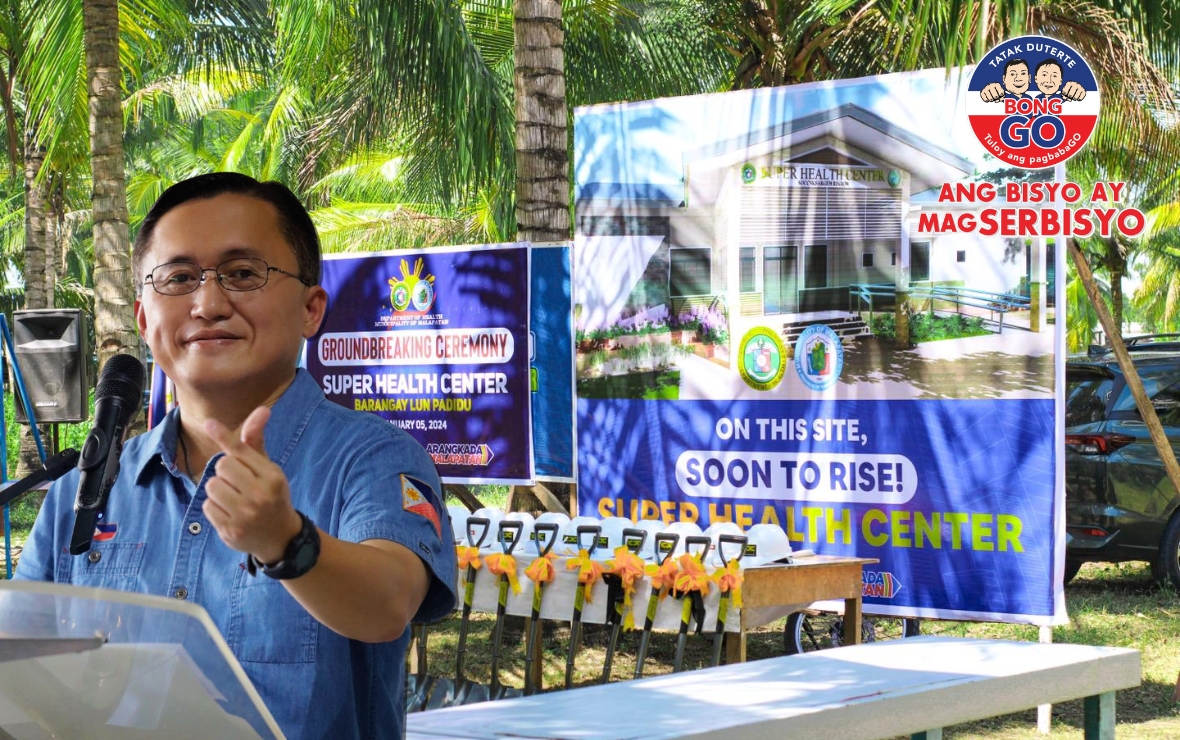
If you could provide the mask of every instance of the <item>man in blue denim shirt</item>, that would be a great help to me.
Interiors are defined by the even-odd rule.
[[[207,610],[289,739],[401,738],[404,734],[404,658],[411,622],[440,619],[454,607],[456,567],[440,480],[428,455],[413,439],[386,421],[329,403],[312,378],[295,367],[301,340],[317,332],[328,298],[319,284],[320,251],[313,224],[300,203],[284,186],[219,172],[180,183],[165,191],[144,222],[132,256],[139,289],[136,318],[157,362],[174,381],[180,406],[151,432],[127,441],[102,529],[85,556],[68,555],[78,472],[74,471],[51,487],[20,561],[16,577],[132,591],[194,601]]]

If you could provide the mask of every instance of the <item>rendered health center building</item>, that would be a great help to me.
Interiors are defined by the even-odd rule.
[[[918,235],[919,213],[975,207],[936,202],[940,186],[973,178],[975,164],[855,104],[847,103],[683,151],[680,181],[612,182],[579,179],[576,192],[579,263],[611,266],[612,278],[578,283],[586,304],[601,308],[579,316],[579,329],[589,331],[723,304],[729,317],[731,342],[736,342],[747,326],[782,324],[785,335],[793,323],[849,320],[858,306],[853,285],[895,286],[898,291],[934,286],[960,286],[999,294],[1032,290],[1037,318],[1051,305],[1054,257],[1051,243],[964,234]],[[894,308],[892,298],[877,296],[875,310]],[[1034,332],[1045,325],[1034,318]],[[636,171],[625,165],[615,172]]]

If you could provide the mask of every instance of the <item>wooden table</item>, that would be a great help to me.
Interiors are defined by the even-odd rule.
[[[817,556],[810,558],[802,558],[793,564],[752,568],[744,571],[743,604],[740,614],[740,632],[726,634],[726,663],[745,662],[748,630],[768,623],[817,601],[843,599],[845,604],[843,624],[845,645],[859,644],[861,640],[862,614],[862,571],[864,565],[878,563],[878,559],[829,556]]]
[[[880,562],[876,559],[820,555],[798,559],[794,564],[777,564],[744,570],[743,607],[739,610],[740,620],[729,619],[726,628],[726,663],[745,662],[747,654],[747,632],[798,611],[817,601],[844,600],[844,643],[852,646],[861,642],[862,609],[861,604],[863,565]],[[572,573],[559,569],[559,581],[546,589],[542,619],[569,620],[572,610],[572,581],[576,581]],[[493,613],[496,596],[495,580],[482,568],[476,579],[476,612]],[[507,613],[526,617],[526,631],[533,585],[521,577],[522,592],[509,597]],[[599,594],[583,613],[583,621],[594,624],[605,622],[605,586],[599,583],[594,593]],[[656,629],[672,629],[679,624],[680,605],[669,599],[659,607]],[[642,625],[650,586],[644,583],[636,594],[633,607],[636,624]],[[703,628],[708,633],[714,629],[718,597],[715,590],[705,601],[707,614]],[[537,685],[541,685],[542,651],[538,651],[536,659],[530,667]],[[417,670],[416,636],[408,648],[411,673]],[[464,574],[459,575],[459,592],[462,596]],[[520,569],[521,573],[530,561],[522,559]]]

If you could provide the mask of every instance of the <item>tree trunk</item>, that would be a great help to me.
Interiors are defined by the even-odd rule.
[[[566,241],[571,234],[567,107],[564,74],[564,37],[561,0],[513,0],[515,44],[514,49],[516,216],[519,239],[535,242]],[[510,498],[509,509],[516,511],[552,509],[557,502],[550,496],[546,507],[528,487],[516,486]],[[568,486],[563,486],[567,503],[572,495]]]
[[[89,119],[93,189],[92,208],[95,267],[95,328],[100,372],[107,359],[118,352],[144,357],[135,328],[133,311],[134,291],[131,264],[125,186],[122,109],[121,104],[121,72],[118,53],[119,18],[117,0],[83,0],[84,37],[89,96]]]
[[[38,175],[45,161],[45,150],[36,143],[35,135],[30,132],[26,135],[24,160],[25,218],[25,293],[23,307],[29,309],[47,308],[46,280],[48,232],[47,225],[48,187],[45,180],[38,182]],[[10,473],[17,478],[26,476],[41,467],[41,460],[29,425],[23,423],[19,426],[18,459],[16,470]],[[12,396],[14,403],[19,403],[19,394],[13,383]],[[41,424],[40,429],[44,441],[48,428]]]
[[[56,308],[56,289],[59,276],[58,264],[64,225],[64,195],[62,191],[63,179],[59,173],[50,174],[46,205],[45,268],[45,299],[47,308]]]
[[[570,237],[568,133],[563,51],[562,8],[559,0],[514,0],[515,70],[516,212],[519,238],[535,242],[566,241]]]
[[[38,182],[38,175],[44,163],[45,151],[34,142],[33,134],[26,137],[24,181],[25,203],[25,286],[24,309],[48,308],[45,280],[47,257],[47,230],[48,186],[45,180]]]

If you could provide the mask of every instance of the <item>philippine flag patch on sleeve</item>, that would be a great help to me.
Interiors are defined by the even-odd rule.
[[[438,504],[434,493],[430,486],[415,478],[402,474],[401,479],[404,510],[426,518],[432,523],[437,535],[441,538],[441,518]]]

